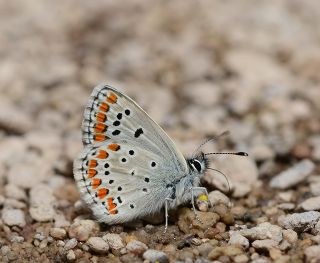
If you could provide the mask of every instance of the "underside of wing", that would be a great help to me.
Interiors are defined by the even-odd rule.
[[[93,91],[91,95],[84,114],[84,118],[82,126],[83,136],[83,141],[84,145],[102,145],[110,140],[117,142],[130,142],[131,145],[143,146],[146,150],[155,154],[164,160],[170,161],[176,173],[183,173],[187,171],[187,165],[183,156],[168,136],[159,125],[154,122],[132,99],[115,89],[106,85],[98,85]]]
[[[138,217],[156,212],[163,206],[165,199],[169,193],[162,178],[165,178],[164,173],[168,173],[164,165],[159,156],[140,147],[127,143],[118,143],[111,141],[107,144],[96,146],[90,145],[84,148],[74,163],[74,172],[75,178],[84,200],[90,207],[99,221],[111,224],[126,222]]]

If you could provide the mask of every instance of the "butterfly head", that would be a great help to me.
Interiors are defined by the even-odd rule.
[[[196,156],[187,160],[187,162],[189,166],[192,171],[198,174],[204,174],[206,171],[208,167],[209,163],[209,161],[205,154],[202,152],[201,152]]]

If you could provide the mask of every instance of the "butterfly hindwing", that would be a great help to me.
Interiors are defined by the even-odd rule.
[[[117,143],[110,141],[109,144],[102,145],[95,147],[90,146],[85,147],[76,161],[75,160],[74,171],[78,186],[86,203],[88,203],[96,216],[100,221],[108,223],[120,223],[153,212],[158,211],[162,204],[161,197],[166,195],[167,188],[159,180],[159,175],[163,175],[165,171],[161,160],[158,156],[139,147],[133,146],[128,143]]]
[[[184,158],[164,131],[130,98],[113,88],[103,85],[99,85],[93,90],[85,111],[82,127],[84,148],[74,163],[74,174],[84,199],[90,206],[99,220],[108,223],[121,223],[146,214],[158,211],[167,196],[166,186],[179,177],[184,175],[187,169],[187,165]]]

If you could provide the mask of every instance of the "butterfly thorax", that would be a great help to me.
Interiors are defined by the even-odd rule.
[[[188,170],[186,174],[181,178],[176,180],[169,185],[172,189],[172,194],[170,198],[174,200],[171,205],[172,208],[176,206],[187,202],[191,200],[192,195],[191,188],[198,187],[200,184],[200,179],[205,173],[207,169],[208,165],[208,160],[202,152],[200,155],[196,157],[192,158],[186,159],[188,166]],[[193,193],[196,195],[199,193],[195,192]]]

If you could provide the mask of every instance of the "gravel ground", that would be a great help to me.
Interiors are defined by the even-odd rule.
[[[189,1],[83,1],[29,1],[16,0],[0,2],[0,207],[0,262],[7,262],[239,262],[320,262],[320,43],[320,5],[318,1],[304,0],[221,1],[215,0]],[[163,234],[163,213],[130,224],[111,226],[99,225],[81,201],[72,175],[72,162],[82,147],[80,125],[85,104],[93,87],[102,82],[111,84],[134,98],[172,137],[184,154],[188,155],[205,139],[227,130],[232,133],[215,144],[206,144],[205,151],[225,150],[248,151],[250,158],[233,156],[213,158],[212,166],[226,174],[230,181],[231,191],[226,187],[226,179],[216,173],[207,173],[203,181],[214,207],[209,209],[205,201],[198,200],[199,214],[203,224],[196,221],[190,203],[170,213],[170,225],[167,233]]]

